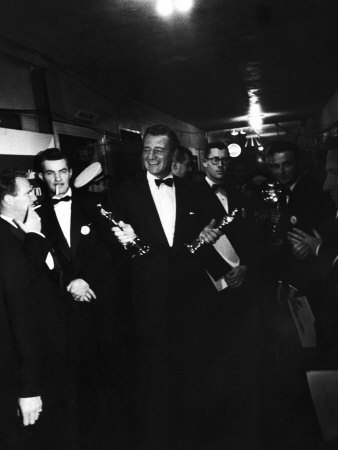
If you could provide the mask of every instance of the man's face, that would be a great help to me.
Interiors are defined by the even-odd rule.
[[[284,152],[276,153],[269,157],[269,160],[268,160],[272,175],[281,185],[286,186],[290,186],[296,181],[297,177],[297,170],[295,158],[294,153],[289,151]]]
[[[217,184],[221,183],[224,179],[227,171],[227,167],[229,159],[229,153],[226,149],[211,148],[210,153],[207,159],[204,159],[203,164],[207,175],[210,180]],[[218,164],[213,164],[211,158],[218,158],[219,161]]]
[[[185,158],[183,162],[174,162],[172,166],[172,171],[175,176],[183,178],[184,177],[188,175],[192,170],[192,163],[191,159],[187,156],[185,156]]]
[[[72,175],[72,170],[68,168],[67,163],[65,159],[58,160],[47,160],[42,163],[42,173],[39,173],[39,177],[46,183],[50,192],[54,195],[56,192],[56,188],[58,188],[58,195],[62,195],[66,193],[69,187],[70,180]]]
[[[144,139],[143,148],[143,160],[146,170],[153,175],[158,178],[165,178],[171,172],[171,168],[173,156],[173,152],[170,150],[169,139],[167,136],[153,136],[148,134]]]
[[[329,193],[334,201],[337,208],[338,208],[338,151],[334,150],[328,152],[326,160],[326,172],[327,174],[324,182],[323,189]]]
[[[16,177],[16,194],[11,198],[13,199],[12,204],[12,214],[13,218],[18,219],[22,221],[25,219],[29,206],[32,206],[36,198],[33,189],[31,185],[27,179],[22,177]]]

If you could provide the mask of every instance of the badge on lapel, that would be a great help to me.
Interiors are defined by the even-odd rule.
[[[291,216],[290,219],[290,221],[292,225],[296,225],[298,221],[297,217],[295,216]]]
[[[91,231],[90,226],[92,224],[90,224],[82,226],[80,231],[82,235],[88,235],[90,232]]]

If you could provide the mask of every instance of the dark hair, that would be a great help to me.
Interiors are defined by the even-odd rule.
[[[292,152],[294,155],[296,162],[299,158],[300,154],[300,150],[297,144],[296,144],[289,141],[277,140],[268,144],[265,149],[265,157],[267,158],[271,157],[275,154],[277,153]]]
[[[17,191],[16,180],[17,177],[23,178],[27,178],[27,174],[24,170],[6,168],[0,171],[0,204],[6,195],[16,195]]]
[[[192,160],[192,152],[187,148],[183,146],[178,146],[175,155],[174,161],[180,163],[184,163],[184,162],[186,159],[187,158],[191,160]]]
[[[68,168],[70,168],[69,159],[67,155],[61,150],[57,148],[48,148],[48,149],[41,151],[35,156],[34,163],[34,167],[37,172],[42,172],[43,168],[42,164],[44,163],[42,162],[48,161],[65,160]]]
[[[168,126],[159,124],[154,126],[148,127],[145,131],[143,138],[143,141],[147,135],[156,136],[167,136],[169,140],[170,151],[173,152],[177,149],[180,143],[178,138],[174,131],[170,128]]]
[[[218,142],[208,143],[207,145],[204,153],[204,157],[206,158],[210,157],[209,156],[212,148],[216,148],[221,150],[225,149],[229,156],[229,151],[227,146],[224,142],[220,141],[216,141]]]

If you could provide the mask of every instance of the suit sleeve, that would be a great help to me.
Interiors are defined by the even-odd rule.
[[[2,286],[11,328],[19,366],[20,386],[20,396],[25,397],[30,397],[40,395],[39,364],[37,338],[37,319],[33,295],[33,281],[26,256],[20,245],[9,248],[2,256],[1,261],[1,270]]]

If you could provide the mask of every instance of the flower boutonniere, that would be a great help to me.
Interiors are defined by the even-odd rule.
[[[88,235],[91,231],[91,227],[90,229],[91,224],[87,224],[89,225],[84,225],[82,226],[80,231],[82,235]]]

